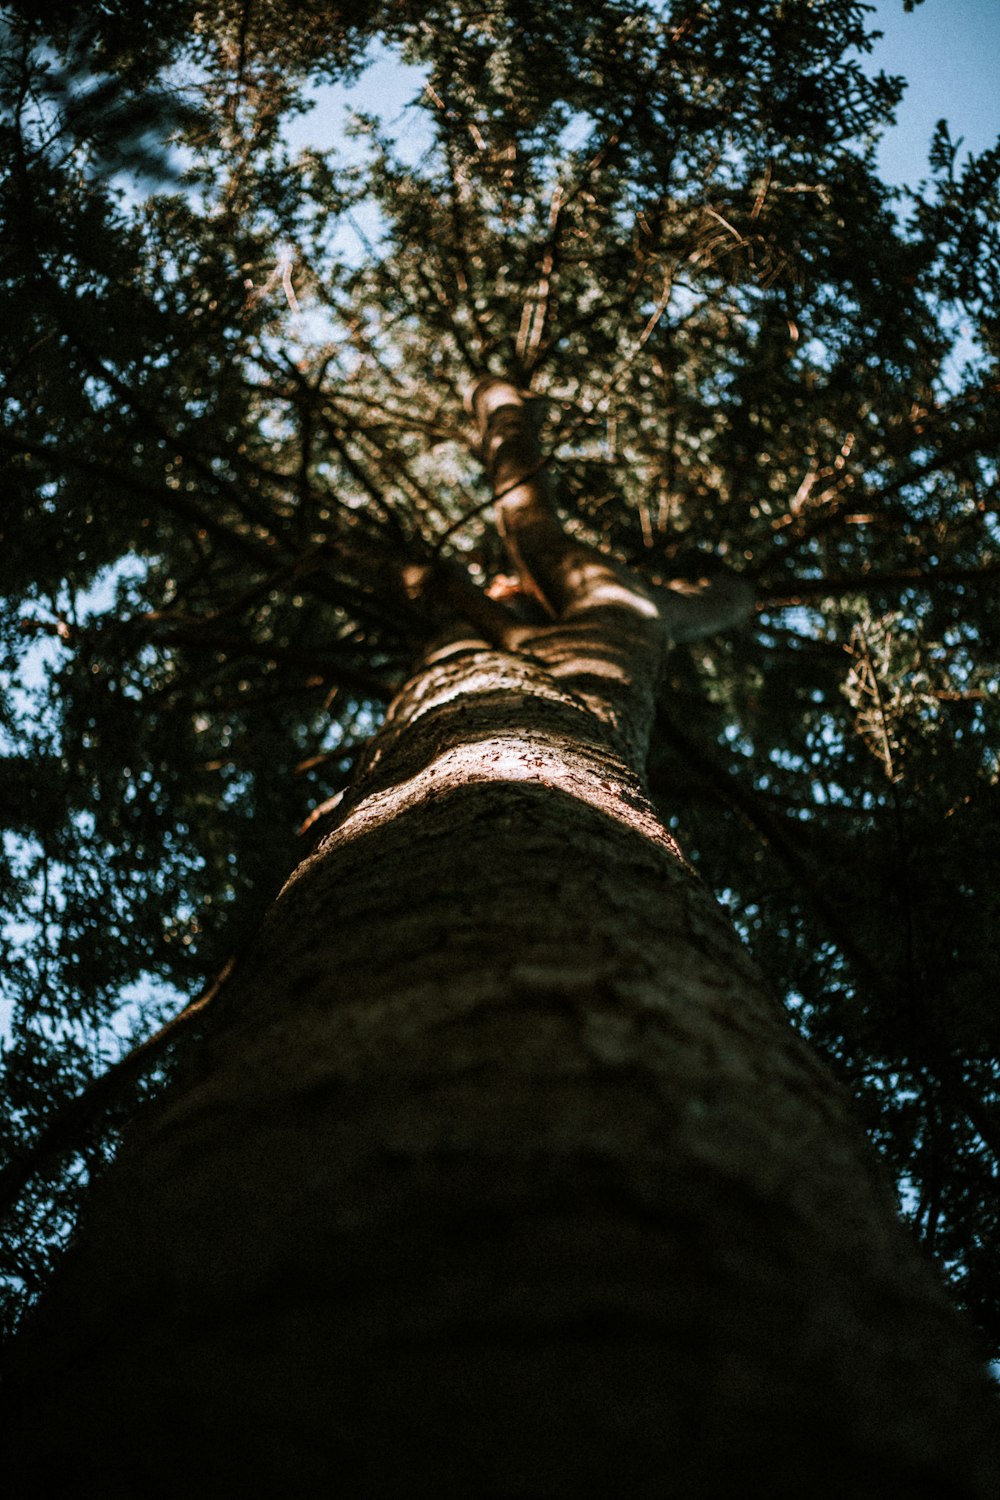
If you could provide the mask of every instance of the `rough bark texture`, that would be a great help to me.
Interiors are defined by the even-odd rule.
[[[140,1121],[96,1199],[78,1248],[26,1334],[19,1361],[16,1441],[19,1493],[85,1495],[562,1496],[966,1497],[993,1500],[997,1477],[993,1404],[955,1317],[903,1230],[839,1089],[791,1029],[722,915],[646,802],[637,768],[659,665],[654,609],[586,550],[552,565],[588,576],[552,605],[561,617],[507,651],[457,636],[432,654],[397,701],[335,829],[286,886],[241,973],[217,999],[206,1038],[173,1090]],[[551,604],[556,586],[539,563],[534,579]]]

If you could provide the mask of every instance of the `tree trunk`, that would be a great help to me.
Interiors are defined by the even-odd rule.
[[[541,492],[517,394],[492,381],[473,395],[510,551],[554,623],[508,630],[509,648],[455,635],[431,654],[396,701],[333,831],[287,884],[251,953],[217,999],[187,1071],[137,1125],[95,1199],[78,1245],[20,1343],[15,1448],[21,1493],[158,1497],[192,1494],[507,1497],[662,1494],[680,1497],[995,1497],[997,1471],[993,1402],[959,1323],[902,1227],[840,1090],[796,1033],[647,801],[639,774],[664,646],[661,604],[613,563],[563,535]]]
[[[240,976],[220,995],[209,1033],[187,1076],[142,1120],[98,1196],[79,1246],[23,1342],[17,1439],[25,1493],[172,1496],[187,1493],[508,1496],[659,1493],[683,1496],[993,1496],[989,1398],[950,1310],[902,1230],[838,1088],[790,1028],[724,919],[646,803],[638,779],[579,690],[603,671],[592,634],[580,642],[569,687],[534,655],[551,651],[566,672],[566,637],[557,628],[527,657],[457,640],[437,652],[399,697],[342,823],[285,889]]]

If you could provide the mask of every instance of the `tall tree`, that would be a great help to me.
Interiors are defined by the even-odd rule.
[[[996,1022],[988,1007],[991,925],[973,874],[991,845],[996,772],[995,706],[997,153],[961,164],[943,126],[905,227],[871,165],[899,85],[863,74],[864,5],[472,5],[199,9],[171,34],[124,5],[90,39],[85,77],[76,33],[47,37],[24,8],[5,40],[7,196],[4,443],[17,502],[6,538],[7,647],[24,638],[50,666],[43,713],[7,704],[12,902],[35,937],[7,1050],[13,1136],[55,1114],[77,1156],[49,1158],[14,1210],[14,1276],[33,1291],[85,1176],[108,1154],[108,1122],[57,1111],[96,1063],[128,982],[157,975],[192,993],[244,954],[174,1039],[173,1083],[136,1123],[18,1354],[23,1471],[154,1493],[240,1480],[252,1492],[340,1479],[358,1492],[581,1493],[673,1474],[694,1495],[767,1483],[768,1493],[993,1493],[992,1407],[965,1343],[858,1143],[842,1084],[904,1188],[915,1223],[987,1330],[995,1325]],[[293,152],[289,127],[314,80],[350,73],[368,31],[414,69],[414,101],[394,122],[361,115],[339,150]],[[130,208],[114,189],[115,141],[169,115],[180,87],[185,181]],[[771,978],[769,990],[673,842],[680,827]],[[304,825],[319,838],[251,943]],[[956,309],[975,333],[956,366]],[[835,1084],[791,1022],[843,1077]]]

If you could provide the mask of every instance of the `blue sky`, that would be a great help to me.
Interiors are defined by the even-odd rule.
[[[908,78],[907,92],[897,114],[897,123],[882,145],[879,158],[882,176],[889,182],[914,184],[926,173],[927,149],[936,122],[942,117],[948,119],[953,140],[964,136],[966,150],[980,151],[995,143],[1000,132],[1000,0],[925,0],[909,15],[903,11],[903,0],[875,0],[872,23],[886,33],[871,55],[871,65]]]

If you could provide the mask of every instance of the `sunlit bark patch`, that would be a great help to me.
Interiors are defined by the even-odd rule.
[[[567,752],[566,744],[538,737],[528,741],[499,736],[473,740],[440,753],[425,768],[384,792],[375,793],[345,819],[333,837],[337,843],[369,831],[430,796],[443,795],[456,787],[488,782],[530,782],[567,793],[669,850],[677,859],[683,859],[678,846],[649,808],[635,805],[635,789],[609,775],[608,766],[600,767],[603,775],[584,759]]]

